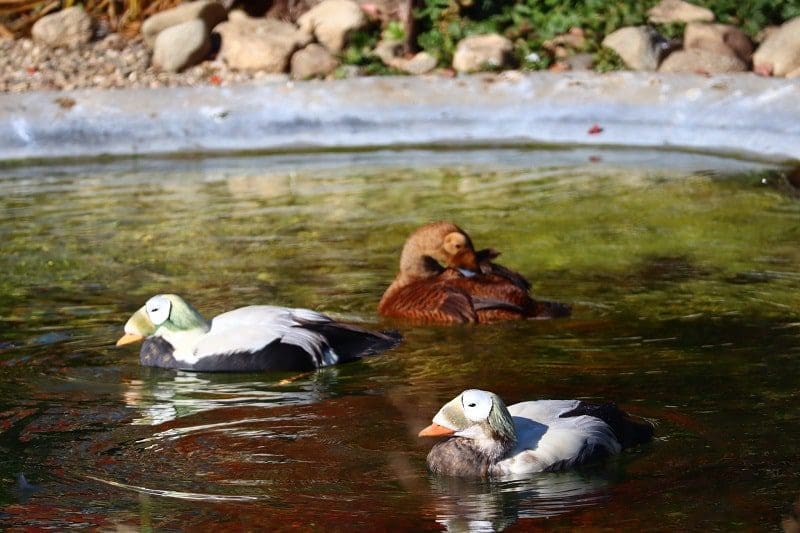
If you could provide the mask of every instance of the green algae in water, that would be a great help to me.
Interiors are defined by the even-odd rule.
[[[667,153],[497,150],[462,153],[417,151],[282,156],[228,160],[117,163],[84,167],[4,169],[0,178],[0,268],[0,449],[0,522],[68,524],[42,515],[49,504],[85,511],[84,522],[103,527],[110,516],[124,524],[166,526],[178,515],[182,524],[226,524],[236,515],[254,528],[292,519],[323,528],[343,519],[357,526],[423,528],[463,524],[480,515],[497,527],[551,516],[547,524],[650,527],[649,517],[660,516],[658,528],[775,526],[800,491],[790,466],[798,463],[797,379],[800,368],[800,202],[778,168],[710,157]],[[454,486],[428,479],[423,469],[427,444],[413,437],[444,401],[468,386],[495,390],[510,402],[543,397],[611,398],[660,423],[656,445],[575,476],[502,484]],[[279,376],[191,375],[138,368],[135,351],[111,348],[129,314],[158,292],[179,292],[208,316],[245,304],[266,303],[309,307],[372,326],[400,327],[408,341],[389,354],[278,386]],[[461,328],[416,327],[382,323],[375,315],[376,302],[395,274],[400,247],[411,229],[433,219],[451,219],[469,231],[478,247],[497,247],[503,263],[531,277],[536,295],[575,303],[573,319]],[[213,506],[150,495],[146,506],[134,492],[87,481],[87,476],[161,491],[255,497],[274,506],[270,515],[239,501]],[[25,499],[13,484],[18,471],[40,486],[37,507],[13,507]],[[118,490],[114,505],[95,495]]]

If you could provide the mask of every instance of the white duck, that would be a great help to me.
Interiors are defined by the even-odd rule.
[[[613,454],[619,453],[621,449],[647,442],[653,437],[653,427],[649,422],[634,419],[611,403],[601,404],[587,404],[577,400],[546,400],[522,402],[507,407],[495,393],[473,389],[465,391],[443,406],[433,419],[433,424],[420,431],[419,436],[452,437],[433,446],[427,458],[428,467],[432,473],[465,477],[486,477],[560,470]]]
[[[312,310],[261,305],[244,307],[218,315],[209,322],[197,311],[180,297],[173,294],[161,294],[151,298],[125,324],[125,335],[117,341],[117,346],[143,340],[140,356],[141,365],[187,370],[229,372],[280,371],[305,371],[339,363],[347,362],[388,349],[400,342],[399,334],[373,332],[358,327],[337,322],[327,316]]]

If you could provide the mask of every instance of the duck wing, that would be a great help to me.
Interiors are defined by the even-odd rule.
[[[634,417],[622,410],[614,402],[609,402],[597,404],[579,402],[575,407],[559,415],[559,417],[564,418],[586,415],[601,419],[611,428],[623,449],[643,444],[652,440],[654,433],[654,426],[648,421]]]
[[[490,248],[480,250],[476,252],[477,261],[481,272],[486,275],[496,275],[505,279],[526,292],[530,290],[531,286],[530,282],[521,274],[501,265],[490,261],[501,255],[497,250]]]
[[[410,319],[415,321],[447,324],[477,322],[478,318],[471,297],[467,291],[453,284],[451,278],[445,277],[440,280],[421,280],[402,287],[386,294],[379,304],[379,312],[383,315],[392,317]]]
[[[403,339],[397,331],[375,332],[353,325],[340,323],[332,320],[326,322],[314,321],[307,321],[300,317],[296,317],[299,327],[304,328],[322,335],[335,354],[338,363],[350,361],[366,356],[377,354],[394,347]]]
[[[339,323],[325,315],[306,309],[271,306],[249,306],[221,314],[212,320],[209,332],[201,338],[195,349],[197,361],[193,368],[200,370],[212,370],[207,366],[214,366],[216,370],[240,371],[246,370],[307,370],[352,360],[364,355],[381,351],[397,344],[399,336],[368,331],[364,329]]]
[[[543,471],[556,471],[619,452],[621,447],[612,430],[607,424],[598,418],[586,415],[563,417],[561,415],[577,408],[581,402],[577,400],[547,400],[545,401],[524,402],[509,406],[517,433],[517,444],[507,458],[497,464],[498,472],[506,474],[522,474]]]

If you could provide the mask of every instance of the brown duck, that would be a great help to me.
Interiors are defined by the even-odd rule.
[[[401,253],[399,273],[383,295],[378,307],[379,313],[385,316],[424,322],[444,324],[537,318],[550,318],[568,316],[571,312],[571,306],[555,302],[536,301],[529,295],[530,283],[522,275],[491,261],[500,254],[493,249],[475,250],[469,236],[455,224],[441,221],[424,225],[413,232],[406,241]]]

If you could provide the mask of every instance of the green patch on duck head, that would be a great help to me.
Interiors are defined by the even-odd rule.
[[[164,323],[163,326],[176,331],[188,331],[198,329],[206,332],[210,329],[210,325],[196,309],[178,295],[172,294],[163,295],[171,303],[171,307],[168,318]]]

